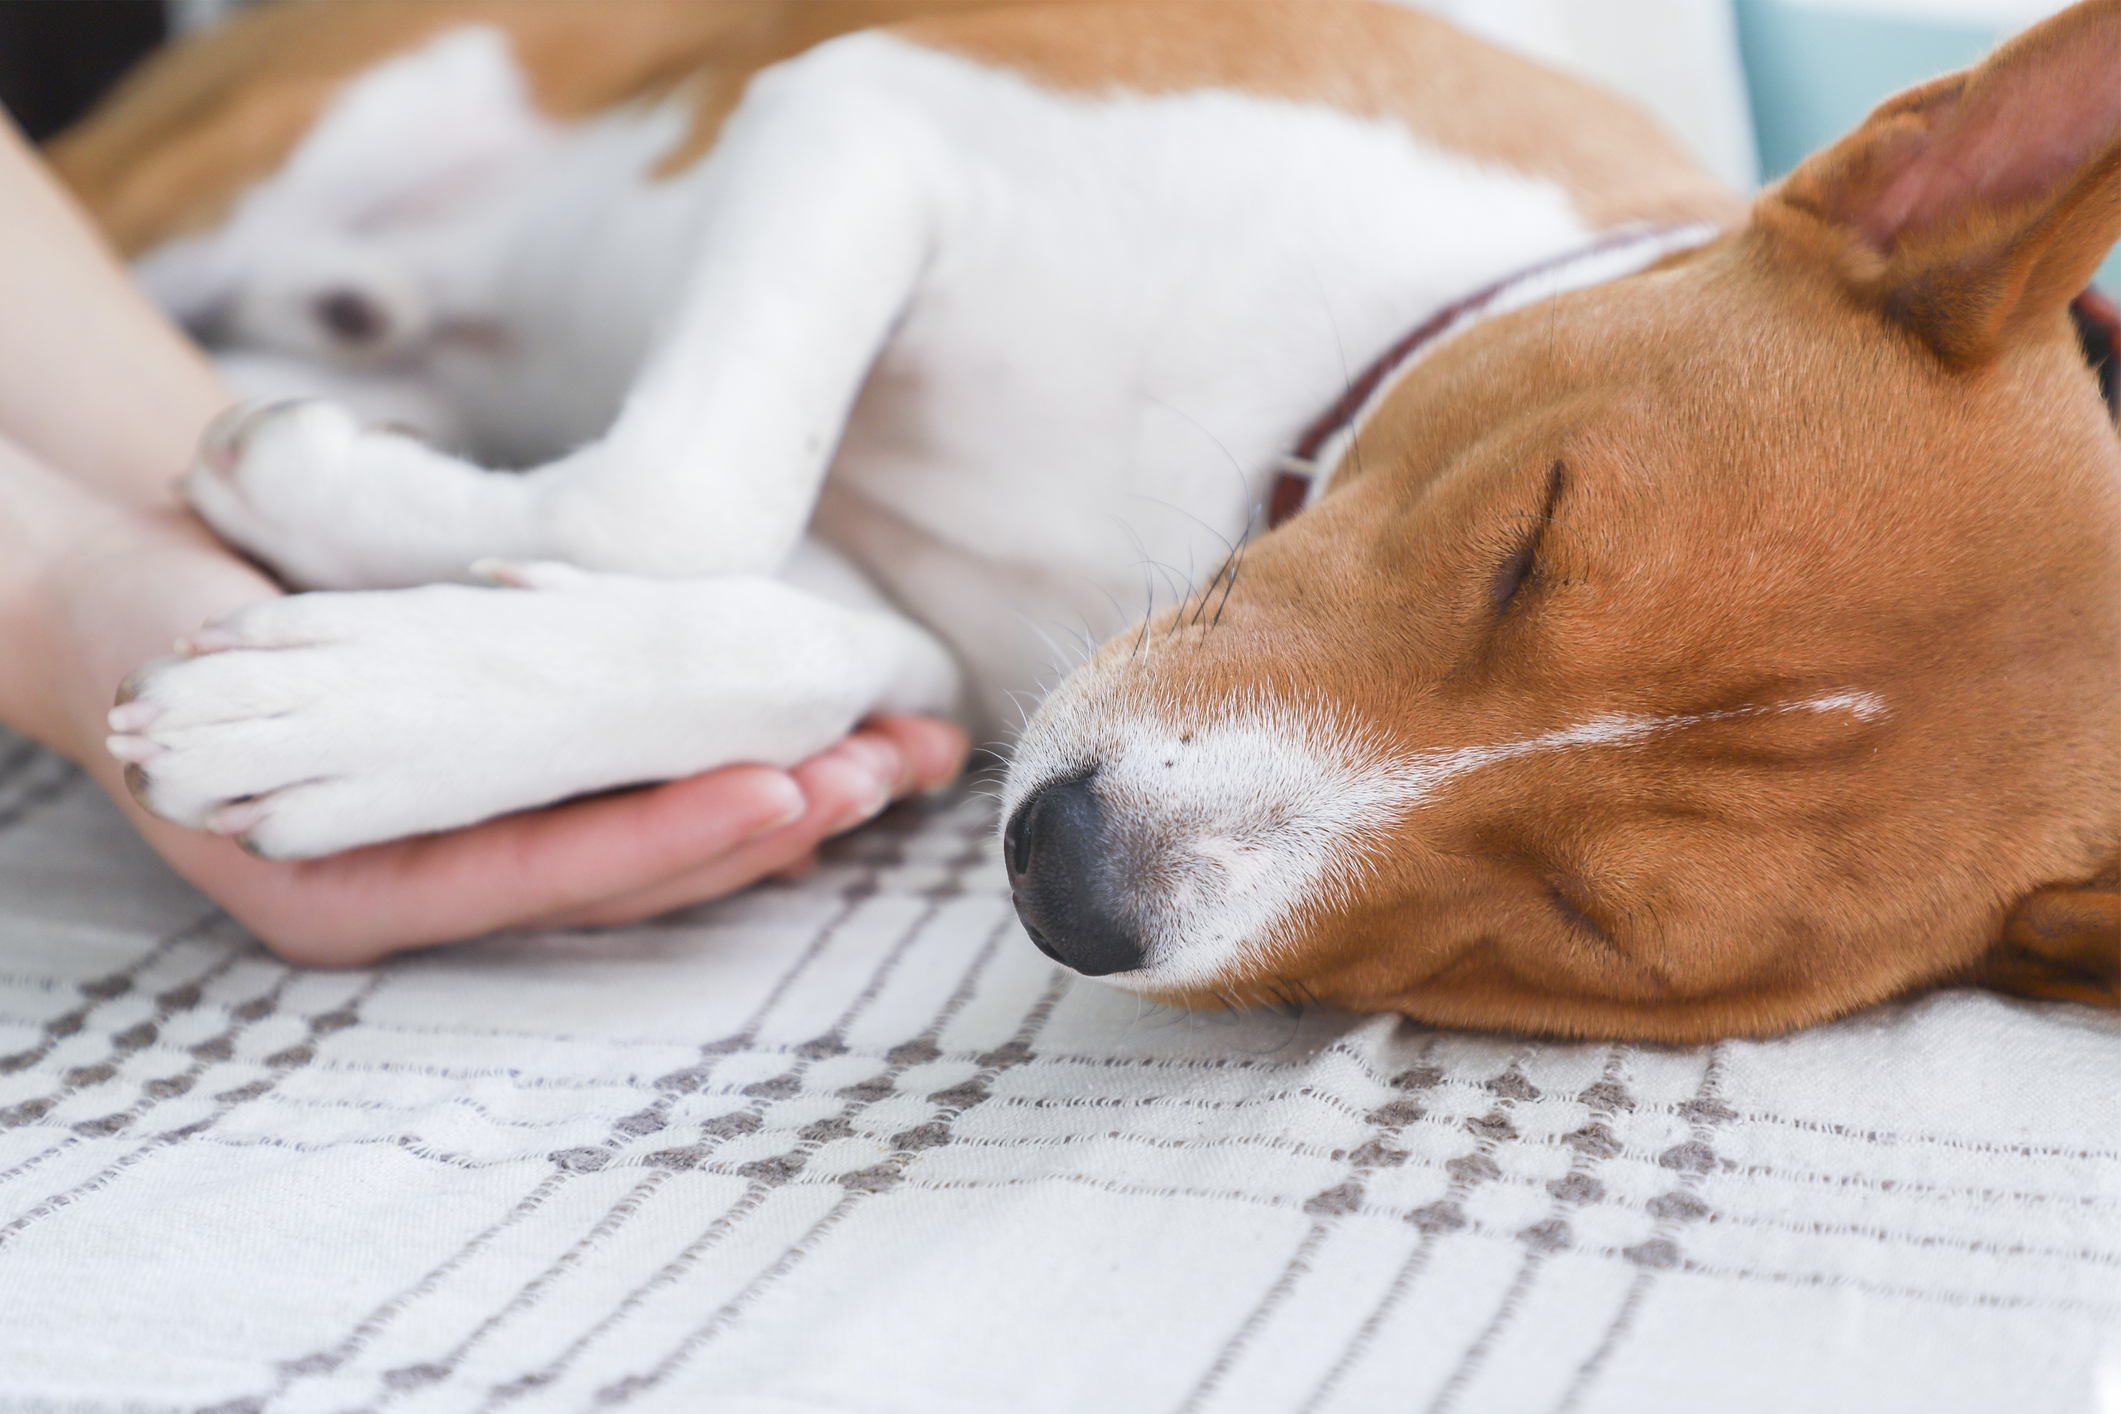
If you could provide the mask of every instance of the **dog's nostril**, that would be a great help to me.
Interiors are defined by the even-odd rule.
[[[1143,950],[1121,915],[1122,881],[1107,846],[1103,807],[1093,788],[1094,774],[1045,786],[1022,801],[1004,830],[1004,852],[1016,907],[1028,935],[1044,954],[1090,977],[1142,967]]]
[[[350,344],[368,344],[380,339],[388,329],[388,316],[376,301],[359,291],[351,289],[336,289],[321,295],[314,301],[313,308],[318,321],[336,338]]]
[[[1004,849],[1006,866],[1012,882],[1028,871],[1030,846],[1028,825],[1033,803],[1037,797],[1035,792],[1012,815],[1004,831]]]

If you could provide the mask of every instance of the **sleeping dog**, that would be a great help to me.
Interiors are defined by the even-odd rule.
[[[2067,311],[2121,227],[2121,0],[2081,4],[1975,68],[1908,92],[1745,209],[1633,109],[1390,4],[347,3],[265,8],[164,58],[53,155],[165,304],[216,343],[251,388],[323,386],[336,400],[254,405],[222,420],[187,480],[197,510],[305,594],[235,613],[134,678],[111,739],[150,809],[281,857],[310,855],[734,761],[795,762],[876,710],[962,710],[991,727],[1040,682],[1053,626],[1111,634],[1021,728],[1004,792],[1006,865],[1031,939],[1075,970],[1181,1004],[1308,998],[1457,1025],[1666,1040],[1777,1032],[1946,979],[2114,1004],[2121,965],[2121,453]]]

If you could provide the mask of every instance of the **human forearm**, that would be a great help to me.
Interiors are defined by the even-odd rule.
[[[105,243],[7,120],[0,114],[0,311],[0,431],[37,458],[124,504],[174,506],[172,484],[187,464],[204,425],[231,400],[202,355],[139,293]]]
[[[116,775],[102,746],[102,719],[122,678],[143,660],[168,653],[175,638],[220,612],[278,592],[266,579],[220,550],[196,521],[180,511],[130,512],[49,469],[22,448],[0,437],[0,666],[0,722],[34,737],[100,774]]]

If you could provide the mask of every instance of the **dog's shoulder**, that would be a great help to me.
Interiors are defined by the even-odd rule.
[[[1374,0],[1170,0],[1152,5],[1111,0],[805,0],[797,5],[767,0],[633,0],[617,7],[599,0],[338,0],[332,5],[263,6],[154,58],[85,122],[51,144],[47,156],[125,255],[221,222],[243,191],[276,171],[338,94],[356,77],[451,30],[481,24],[504,34],[540,111],[563,122],[687,86],[694,108],[689,130],[659,169],[678,171],[709,149],[756,71],[841,36],[869,28],[1064,92],[1153,94],[1212,88],[1394,120],[1439,146],[1472,159],[1559,183],[1588,224],[1738,219],[1738,201],[1648,117],[1621,99],[1498,50],[1424,14]]]
[[[1113,0],[1051,0],[1043,4],[931,14],[889,26],[887,33],[1017,73],[1054,90],[1082,95],[1165,94],[1213,88],[1395,121],[1429,142],[1467,158],[1558,183],[1588,224],[1600,228],[1641,221],[1736,223],[1744,213],[1738,199],[1639,108],[1609,92],[1510,54],[1422,12],[1376,0],[1166,0],[1152,5]]]

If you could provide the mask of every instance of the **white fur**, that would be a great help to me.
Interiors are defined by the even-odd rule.
[[[830,469],[817,527],[955,652],[971,679],[976,724],[990,733],[1048,668],[1039,629],[1109,631],[1150,608],[1160,574],[1207,566],[1244,533],[1280,450],[1379,348],[1457,294],[1584,242],[1588,231],[1556,186],[1440,151],[1392,122],[1234,92],[1074,97],[876,32],[843,37],[758,77],[709,159],[669,183],[646,174],[685,123],[681,107],[624,113],[558,132],[531,113],[492,32],[459,32],[361,79],[223,233],[151,256],[147,275],[196,321],[376,377],[395,372],[441,396],[470,452],[532,470],[496,472],[321,405],[245,421],[192,474],[193,501],[222,532],[307,586],[360,589],[466,578],[476,560],[561,560],[626,577],[623,592],[353,594],[260,615],[329,615],[307,657],[243,646],[147,674],[143,689],[165,724],[120,732],[162,809],[198,821],[241,795],[254,843],[298,855],[459,821],[591,786],[824,747],[854,714],[893,702],[934,708],[942,690],[923,633],[804,608],[761,587],[796,546]],[[320,277],[277,246],[326,252],[331,274],[419,315],[384,353],[332,349],[263,315],[224,316],[266,301],[298,324]],[[525,664],[577,661],[653,706],[537,704],[519,730],[493,727]],[[732,642],[724,576],[742,576],[782,653],[753,653]],[[624,762],[546,750],[555,732],[627,735]],[[868,699],[809,671],[834,653],[882,665],[854,675]],[[435,201],[437,171],[477,174],[463,201]],[[389,190],[408,132],[419,136],[410,191]],[[640,612],[659,624],[706,614],[688,636],[626,628]],[[446,606],[449,634],[429,636],[412,604]],[[300,711],[267,686],[312,673]],[[297,811],[309,781],[330,779],[334,801]],[[479,636],[479,655],[445,653],[455,633]],[[212,751],[176,722],[213,723]]]
[[[1696,714],[1653,715],[1614,713],[1522,740],[1396,756],[1377,734],[1325,704],[1252,698],[1234,701],[1198,720],[1175,723],[1129,699],[1093,668],[1072,679],[1045,704],[1020,741],[1002,803],[1006,816],[1041,786],[1094,772],[1108,848],[1126,852],[1135,885],[1122,905],[1143,949],[1143,967],[1105,978],[1114,985],[1146,991],[1210,986],[1269,966],[1276,949],[1308,907],[1345,900],[1360,883],[1386,834],[1441,798],[1452,783],[1472,773],[1535,755],[1596,748],[1625,748],[1701,724],[1794,713],[1845,714],[1867,723],[1888,713],[1882,698],[1860,690]]]
[[[1104,809],[1106,848],[1124,852],[1136,882],[1125,898],[1126,921],[1142,948],[1143,966],[1103,979],[1130,989],[1206,986],[1267,963],[1286,923],[1310,900],[1328,904],[1360,879],[1367,837],[1406,811],[1405,792],[1373,737],[1322,705],[1270,699],[1241,699],[1202,720],[1172,723],[1110,694],[1095,677],[1076,676],[1046,702],[1019,743],[1002,800],[1005,819],[1034,789],[1095,769],[1094,789]]]
[[[883,606],[852,571],[815,545],[800,552],[787,581],[740,575],[676,582],[588,572],[558,563],[486,566],[509,589],[438,585],[387,594],[310,593],[267,602],[229,614],[200,636],[212,650],[163,663],[140,675],[137,698],[113,712],[120,754],[147,768],[146,802],[166,819],[240,835],[266,855],[308,855],[479,820],[609,786],[674,778],[735,760],[794,765],[874,711],[939,711],[955,695],[953,664],[926,634]],[[122,745],[145,738],[152,752]]]

